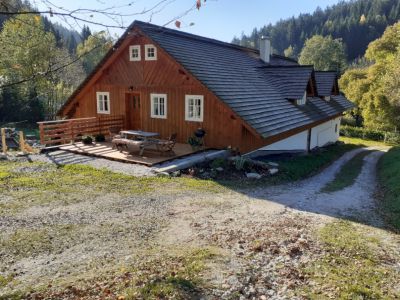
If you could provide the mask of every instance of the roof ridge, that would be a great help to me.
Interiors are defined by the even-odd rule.
[[[259,53],[259,50],[252,48],[234,44],[232,43],[222,41],[215,39],[202,36],[193,34],[191,33],[181,31],[163,26],[156,25],[151,23],[135,20],[132,25],[133,28],[135,24],[139,26],[143,25],[153,27],[153,28],[158,30],[162,30],[169,33],[169,34],[173,34],[183,36],[187,38],[190,38],[203,41],[206,42],[210,42],[224,46],[234,48],[240,50],[249,51],[257,53]]]
[[[309,68],[314,69],[314,66],[312,65],[265,65],[257,67],[261,69],[276,68]]]

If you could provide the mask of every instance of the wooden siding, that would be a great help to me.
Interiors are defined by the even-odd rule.
[[[158,47],[156,61],[144,61],[145,44],[152,44],[152,41],[138,32],[133,32],[122,44],[71,102],[63,109],[63,114],[69,118],[90,117],[97,117],[96,92],[110,92],[110,115],[126,115],[125,95],[130,92],[139,93],[141,99],[140,128],[126,128],[130,129],[138,129],[160,133],[161,137],[167,137],[173,133],[177,133],[177,142],[185,143],[197,128],[202,127],[207,133],[205,141],[207,147],[220,148],[233,147],[244,153],[270,144],[298,132],[298,129],[267,139],[263,139],[225,104],[221,101],[201,83],[189,73],[167,53]],[[197,122],[185,121],[185,95],[204,95],[204,115],[203,122]],[[150,117],[150,93],[167,94],[167,119],[155,119]],[[141,45],[141,61],[129,61],[129,45]]]

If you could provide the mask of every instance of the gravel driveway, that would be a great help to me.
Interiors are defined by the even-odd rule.
[[[380,148],[365,157],[363,168],[354,185],[340,191],[329,194],[320,193],[321,188],[332,179],[341,166],[359,152],[368,149],[358,149],[347,153],[321,173],[311,178],[293,184],[239,191],[233,191],[222,187],[219,193],[206,188],[201,191],[186,190],[169,192],[161,191],[145,195],[126,196],[113,193],[112,189],[102,196],[97,195],[77,202],[59,203],[48,205],[33,205],[13,215],[0,215],[1,242],[6,246],[0,249],[0,295],[7,292],[47,286],[48,294],[29,294],[31,299],[101,299],[117,299],[121,293],[124,299],[143,299],[130,291],[137,290],[137,286],[153,286],[156,282],[176,273],[178,264],[182,262],[182,254],[198,249],[212,249],[214,253],[205,270],[199,271],[204,282],[195,280],[199,287],[195,287],[196,299],[302,299],[296,291],[310,283],[301,271],[324,253],[315,232],[337,218],[356,218],[366,224],[379,227],[383,224],[374,211],[375,168],[377,160],[387,150]],[[380,239],[390,260],[389,264],[400,264],[400,240],[388,232],[368,226],[369,233]],[[48,157],[32,155],[31,160],[50,161],[65,164],[81,159],[80,163],[103,167],[102,161],[53,152]],[[147,174],[147,168],[111,162],[106,168],[129,174]],[[12,274],[13,282],[2,290],[1,278]],[[147,263],[153,266],[149,275],[137,266]],[[0,204],[10,202],[12,196],[0,195]],[[30,241],[27,247],[21,249],[25,239]],[[132,282],[135,288],[121,289]],[[43,247],[42,238],[48,240]],[[129,281],[119,282],[126,279],[128,273]],[[172,183],[166,183],[171,188]]]

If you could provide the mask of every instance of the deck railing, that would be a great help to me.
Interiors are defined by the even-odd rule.
[[[38,122],[40,135],[40,141],[43,146],[52,146],[64,144],[76,141],[85,135],[92,135],[101,134],[108,135],[108,128],[116,126],[123,127],[124,120],[123,116],[102,116],[98,117],[82,118],[61,120],[41,122]]]

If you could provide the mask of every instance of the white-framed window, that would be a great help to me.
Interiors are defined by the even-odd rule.
[[[145,60],[157,60],[157,48],[152,44],[146,44],[145,47]]]
[[[159,118],[166,119],[167,117],[167,95],[165,94],[152,94],[150,95],[151,101],[151,117],[154,118]]]
[[[331,100],[331,96],[324,96],[325,101],[329,101],[328,102]]]
[[[203,121],[204,107],[204,96],[200,95],[186,95],[185,98],[185,120],[188,121],[192,121],[201,122]]]
[[[140,45],[133,45],[129,47],[129,55],[130,61],[140,61],[141,59],[141,50]]]
[[[97,113],[102,114],[110,114],[110,93],[108,92],[98,92],[96,93],[97,101]]]

